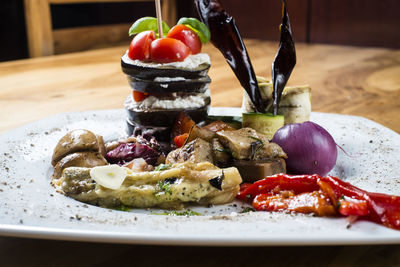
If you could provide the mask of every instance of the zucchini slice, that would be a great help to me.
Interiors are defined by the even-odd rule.
[[[270,141],[278,129],[284,126],[284,115],[279,115],[275,116],[270,113],[256,113],[250,112],[252,113],[242,113],[242,123],[243,127],[249,127],[267,136]]]

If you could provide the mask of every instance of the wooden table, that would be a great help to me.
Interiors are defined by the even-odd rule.
[[[302,247],[280,248],[276,247],[242,248],[172,247],[102,244],[7,238],[1,237],[0,242],[0,257],[4,266],[76,266],[78,257],[84,266],[144,265],[169,264],[176,266],[208,266],[287,265],[303,266],[324,265],[337,265],[345,263],[352,265],[379,265],[386,266],[400,263],[400,246],[311,247]],[[42,58],[0,63],[0,133],[56,113],[100,109],[122,108],[123,101],[130,92],[125,76],[121,73],[119,60],[126,47],[113,48]],[[371,119],[400,133],[400,50],[347,47],[342,46],[297,44],[298,63],[290,80],[291,85],[310,84],[312,88],[312,102],[314,111],[359,115]],[[210,74],[213,81],[211,87],[213,106],[241,106],[242,91],[238,82],[218,51],[213,46],[206,46],[205,51],[210,54],[213,64]],[[246,43],[257,75],[270,76],[271,65],[278,44],[248,39]]]

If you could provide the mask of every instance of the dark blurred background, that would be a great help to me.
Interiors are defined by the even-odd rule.
[[[296,42],[321,43],[396,48],[400,48],[400,0],[288,0],[289,8],[294,36]],[[52,22],[55,29],[103,24],[131,22],[142,16],[155,16],[154,4],[150,2],[144,3],[114,3],[57,5],[51,6]],[[279,37],[278,27],[281,16],[281,0],[219,0],[228,12],[233,15],[243,36],[249,38],[257,38],[277,41]],[[1,0],[0,7],[0,61],[28,58],[28,53],[23,0]],[[184,16],[197,16],[192,0],[177,0],[178,12],[178,18]]]

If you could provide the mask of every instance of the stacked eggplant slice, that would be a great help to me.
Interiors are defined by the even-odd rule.
[[[180,112],[184,111],[196,122],[204,121],[207,117],[211,100],[209,90],[210,78],[207,74],[210,67],[210,60],[208,54],[200,53],[195,55],[190,55],[184,62],[163,63],[144,62],[136,60],[132,60],[125,54],[121,59],[122,70],[127,76],[129,84],[133,91],[127,98],[125,102],[125,107],[127,114],[127,124],[128,134],[133,135],[154,136],[158,140],[162,142],[169,142],[171,137],[171,128]],[[144,99],[135,99],[135,94],[145,95]]]

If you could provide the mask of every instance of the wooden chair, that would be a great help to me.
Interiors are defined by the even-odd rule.
[[[154,2],[154,0],[24,0],[25,4],[25,12],[29,51],[30,57],[38,57],[97,48],[119,42],[127,39],[128,30],[131,24],[119,24],[95,26],[73,28],[61,29],[52,29],[50,5],[65,4],[111,2]],[[176,24],[176,0],[162,0],[162,18],[170,25]]]

